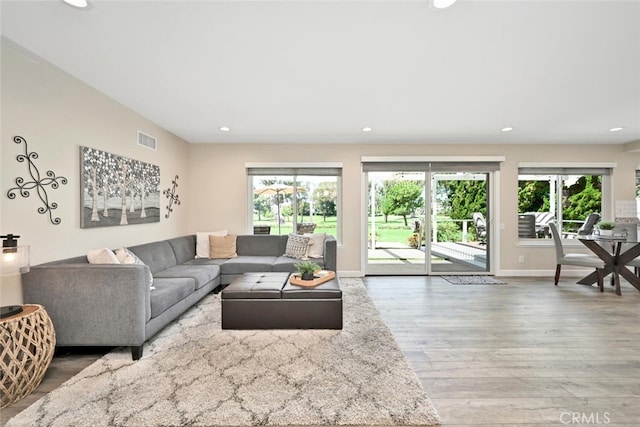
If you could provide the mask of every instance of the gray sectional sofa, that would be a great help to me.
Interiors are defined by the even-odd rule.
[[[195,258],[196,248],[196,235],[181,237],[134,246],[127,248],[143,261],[145,265],[127,264],[90,264],[85,255],[33,266],[22,278],[25,303],[43,304],[53,321],[58,346],[130,346],[134,361],[142,357],[143,343],[209,293],[223,287],[246,272],[293,272],[298,259],[284,257],[288,235],[238,235],[236,241],[238,257],[226,259]],[[327,235],[324,244],[324,259],[312,259],[327,270],[336,270],[337,246],[335,237]],[[152,277],[154,290],[149,289]]]

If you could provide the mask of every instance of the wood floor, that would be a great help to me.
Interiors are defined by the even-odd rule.
[[[381,277],[366,277],[365,283],[372,298],[436,407],[445,426],[535,427],[566,425],[640,426],[640,293],[624,282],[620,298],[608,286],[602,294],[596,289],[575,284],[575,279],[565,279],[555,288],[550,278],[502,278],[508,285],[453,285],[438,277]],[[92,353],[60,355],[55,357],[44,381],[36,392],[2,411],[0,425],[99,357],[105,350]]]
[[[453,285],[438,277],[370,277],[365,280],[369,293],[431,398],[445,426],[529,426],[603,424],[614,426],[640,426],[640,293],[626,283],[621,298],[609,287],[601,294],[597,289],[574,284],[576,279],[563,281],[555,288],[551,279],[502,278],[508,285]]]

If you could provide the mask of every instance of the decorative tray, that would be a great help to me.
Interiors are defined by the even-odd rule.
[[[295,274],[295,273],[290,276],[290,284],[305,287],[314,287],[316,286],[334,279],[336,276],[335,271],[321,270],[314,273],[314,280],[302,280],[299,274]]]

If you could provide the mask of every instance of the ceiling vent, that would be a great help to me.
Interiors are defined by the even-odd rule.
[[[139,145],[146,147],[155,151],[157,148],[157,141],[155,137],[151,136],[140,131],[138,131],[138,136],[137,140]]]

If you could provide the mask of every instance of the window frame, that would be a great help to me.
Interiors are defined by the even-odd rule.
[[[614,183],[613,176],[618,163],[612,162],[546,162],[542,163],[534,162],[522,162],[517,164],[517,175],[516,180],[519,184],[521,175],[555,175],[559,177],[562,175],[597,175],[601,176],[601,190],[602,194],[601,205],[601,215],[603,219],[607,219],[612,218],[614,206],[613,199]],[[544,245],[552,243],[551,239],[526,238],[517,236],[518,244],[535,245],[541,244]],[[555,181],[557,186],[556,190],[557,194],[561,194],[562,178]],[[557,206],[556,209],[561,209],[562,200],[561,197],[557,197],[556,202]],[[562,238],[568,242],[576,239]],[[516,211],[517,209],[519,200],[516,200]],[[516,215],[521,214],[517,211]],[[562,219],[561,213],[559,218]]]
[[[245,163],[245,174],[247,182],[247,215],[248,233],[252,235],[253,219],[253,201],[254,199],[253,176],[278,176],[280,175],[291,176],[295,184],[298,176],[330,176],[336,178],[336,233],[335,237],[339,246],[342,241],[342,225],[343,221],[342,208],[342,187],[343,163],[339,162],[315,162],[255,163]],[[297,207],[294,203],[294,212],[297,217]]]

